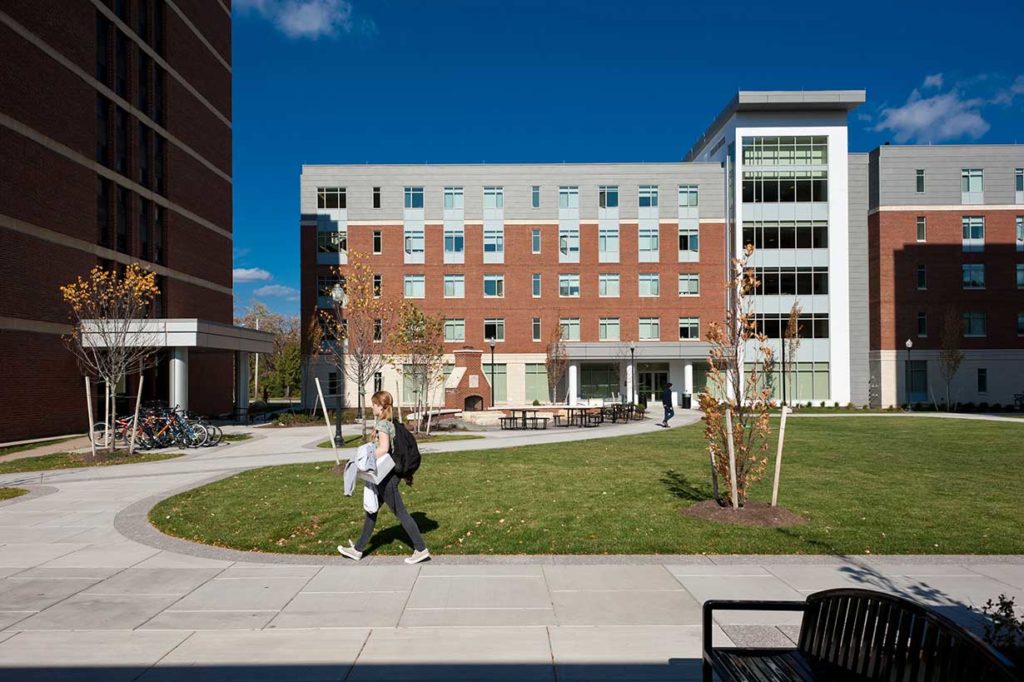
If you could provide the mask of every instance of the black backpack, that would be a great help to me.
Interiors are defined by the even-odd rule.
[[[421,456],[416,439],[408,429],[398,420],[392,420],[395,428],[395,435],[391,453],[395,464],[394,471],[400,478],[406,479],[407,483],[411,486],[413,474],[419,469],[421,462]]]

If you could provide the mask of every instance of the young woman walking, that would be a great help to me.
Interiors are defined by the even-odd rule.
[[[392,471],[378,485],[378,496],[393,512],[410,538],[414,548],[413,554],[404,561],[408,564],[415,564],[429,558],[430,554],[415,522],[404,505],[399,488],[399,477]],[[388,391],[378,391],[370,398],[375,419],[373,439],[376,443],[375,455],[378,459],[390,453],[395,435],[395,428],[392,422],[393,406],[393,397]],[[349,546],[339,545],[337,549],[344,556],[357,561],[361,559],[375,527],[379,512],[370,513],[366,511],[362,534],[354,546],[350,541]]]

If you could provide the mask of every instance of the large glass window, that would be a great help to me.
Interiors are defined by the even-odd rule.
[[[679,195],[679,207],[686,208],[698,207],[698,185],[680,185],[678,189]]]
[[[505,323],[504,318],[489,318],[484,320],[484,336],[485,340],[493,339],[496,341],[505,341]]]
[[[814,338],[819,339],[829,338],[829,319],[827,313],[802,313],[798,319],[796,332],[798,337],[804,339]],[[777,339],[785,337],[785,333],[789,326],[789,313],[767,313],[765,314],[755,314],[754,318],[757,331],[765,334],[768,338]]]
[[[460,342],[465,341],[465,319],[446,319],[444,325],[444,340],[447,342]]]
[[[417,274],[408,274],[404,276],[404,296],[408,299],[420,299],[425,298],[425,275]]]
[[[658,187],[655,185],[641,185],[639,188],[639,208],[652,208],[658,206]]]
[[[347,233],[343,231],[333,231],[329,232],[317,232],[317,252],[320,254],[339,254],[347,251]]]
[[[639,321],[639,340],[660,340],[660,319],[657,317],[641,317]]]
[[[462,274],[446,274],[444,277],[444,298],[465,298],[465,276]]]
[[[746,203],[783,203],[806,202],[824,202],[828,200],[827,181],[827,171],[747,171],[743,173],[742,200]]]
[[[404,187],[404,206],[408,209],[419,209],[424,207],[424,195],[422,187]]]
[[[484,209],[503,209],[503,188],[492,186],[490,187],[484,187]]]
[[[827,221],[743,221],[743,244],[753,244],[756,250],[773,249],[804,248],[828,248],[828,225]]]
[[[444,250],[446,255],[451,254],[451,255],[464,253],[464,228],[458,227],[444,227]]]
[[[503,258],[504,248],[504,231],[503,227],[485,227],[483,235],[483,246],[486,262],[499,262]]]
[[[660,282],[658,273],[639,273],[639,297],[656,297],[660,295]]]
[[[317,294],[318,298],[331,300],[334,291],[336,287],[341,287],[343,291],[345,287],[345,279],[337,275],[317,275]]]
[[[821,295],[829,293],[828,282],[828,267],[782,267],[780,268],[755,268],[755,275],[760,283],[756,293],[762,295]]]
[[[464,196],[462,187],[444,187],[443,204],[444,209],[453,210],[462,210],[464,207]]]
[[[507,401],[507,365],[503,363],[491,365],[490,363],[482,363],[482,369],[487,381],[493,383],[494,395],[495,402],[503,402]]]
[[[657,261],[657,257],[660,249],[659,236],[659,227],[642,227],[638,229],[638,244],[639,258],[641,262],[652,262]]]
[[[617,317],[602,317],[599,321],[599,341],[620,341],[620,319]]]
[[[700,287],[699,274],[695,273],[680,273],[678,279],[678,288],[679,296],[699,296],[700,292]]]
[[[584,399],[597,398],[612,399],[618,395],[620,390],[619,375],[617,368],[609,364],[588,364],[580,365],[579,374],[580,378],[579,387],[580,397]]]
[[[422,227],[406,227],[404,230],[404,251],[407,256],[423,256],[425,249],[425,244],[424,231]]]
[[[618,262],[620,246],[619,227],[614,225],[613,227],[599,227],[598,235],[599,257],[600,262]]]
[[[964,337],[982,337],[986,336],[987,330],[987,321],[985,312],[970,311],[962,314],[964,333]]]
[[[548,400],[549,396],[546,365],[542,363],[528,363],[525,368],[526,382],[526,400],[532,403],[533,401],[544,402]]]
[[[580,234],[578,226],[561,226],[559,229],[559,258],[560,262],[579,262],[580,242]]]
[[[980,263],[970,263],[968,264],[962,264],[962,285],[964,289],[985,289],[985,265]]]
[[[700,340],[700,326],[698,317],[679,317],[679,340]]]
[[[577,186],[561,186],[559,189],[559,209],[578,209],[579,205],[579,192]]]
[[[561,328],[562,338],[565,341],[580,341],[580,319],[576,317],[574,318],[561,318],[559,322]]]
[[[346,189],[343,187],[317,187],[317,203],[318,209],[341,209],[346,208]]]
[[[742,141],[742,158],[744,166],[759,165],[823,165],[828,163],[828,136],[769,136],[767,137],[744,137]]]
[[[609,274],[603,273],[599,275],[599,297],[620,297],[620,278],[619,274]]]
[[[573,274],[559,274],[559,297],[580,297],[580,276],[577,272]]]
[[[964,193],[974,193],[983,192],[983,173],[982,169],[963,169],[961,176],[961,191]]]
[[[984,250],[985,238],[985,218],[982,216],[966,216],[962,218],[962,229],[963,235],[962,248],[963,252],[981,252]]]
[[[604,185],[599,187],[599,208],[614,208],[618,207],[619,203],[618,187],[613,185]]]
[[[504,275],[484,275],[484,297],[497,298],[504,297]]]

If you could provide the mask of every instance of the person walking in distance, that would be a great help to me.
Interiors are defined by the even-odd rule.
[[[414,553],[404,560],[406,564],[414,564],[430,558],[430,554],[415,522],[404,505],[399,488],[399,477],[393,470],[378,485],[378,493],[382,502],[388,506],[398,519],[412,542]],[[375,454],[378,460],[391,452],[395,438],[396,430],[393,421],[393,397],[388,391],[378,391],[370,398],[375,420],[374,429],[372,437],[376,444]],[[343,556],[357,561],[361,559],[374,530],[379,512],[365,512],[363,532],[357,542],[348,546],[339,545],[337,549]]]
[[[673,398],[671,389],[672,384],[667,382],[662,393],[662,402],[664,409],[664,416],[663,421],[657,425],[667,428],[669,419],[671,419],[674,415],[673,403],[672,398]]]

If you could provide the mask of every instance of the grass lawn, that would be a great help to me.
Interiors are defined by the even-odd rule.
[[[248,440],[254,437],[250,434],[246,433],[238,433],[236,434],[224,434],[223,438],[223,442],[239,442]]]
[[[711,496],[701,425],[635,436],[484,451],[426,455],[414,487],[401,486],[405,500],[433,552],[474,554],[725,553],[1024,553],[1020,499],[1024,476],[1024,425],[994,422],[867,417],[860,419],[795,420],[789,423],[780,495],[780,504],[808,518],[808,524],[786,529],[752,528],[718,524],[680,515],[678,509]],[[329,463],[290,465],[253,470],[168,499],[153,508],[149,519],[164,532],[187,539],[246,550],[294,553],[334,553],[336,544],[358,536],[362,523],[361,495],[343,498],[341,477],[328,475]],[[383,512],[371,549],[386,555],[410,551],[394,516]],[[752,496],[766,501],[770,496],[771,469]]]
[[[36,448],[61,443],[79,437],[77,436],[70,436],[68,437],[58,438],[2,448],[0,448],[0,456],[21,452]]]
[[[5,462],[0,462],[0,474],[39,471],[81,467],[106,466],[156,461],[178,457],[186,453],[178,452],[138,452],[129,458],[126,450],[122,450],[114,457],[105,459],[99,456],[93,461],[89,453],[57,453],[49,455],[21,459]]]
[[[416,438],[418,444],[480,439],[484,436],[469,434],[451,434],[443,433],[441,434],[432,434],[429,436],[421,435],[417,435]],[[363,443],[362,436],[359,434],[344,437],[344,441],[345,445],[354,445]],[[332,442],[324,440],[318,444],[318,448],[332,448]]]
[[[25,494],[29,492],[28,490],[20,488],[4,487],[0,487],[0,501],[11,499]]]

